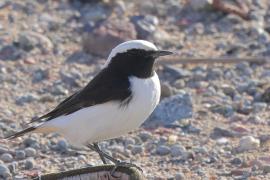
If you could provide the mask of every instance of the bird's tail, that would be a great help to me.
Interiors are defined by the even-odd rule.
[[[27,133],[34,131],[37,127],[38,126],[32,126],[30,127],[29,127],[23,130],[10,135],[6,137],[4,138],[6,139],[13,139],[21,136]]]

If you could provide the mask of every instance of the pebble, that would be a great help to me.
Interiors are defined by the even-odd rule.
[[[145,127],[154,127],[158,125],[162,125],[171,124],[176,121],[180,121],[181,119],[190,118],[192,117],[193,111],[191,100],[191,96],[189,94],[185,93],[179,93],[179,94],[163,99],[156,108],[150,117],[144,124]],[[177,106],[174,105],[177,104]]]
[[[143,148],[142,145],[135,145],[133,146],[131,151],[133,155],[135,155],[143,152]]]
[[[150,35],[156,31],[156,26],[158,25],[159,21],[157,17],[152,15],[138,15],[140,16],[135,16],[131,17],[131,21],[135,26],[136,32],[137,30],[137,35],[139,39],[147,39]]]
[[[24,95],[23,95],[17,98],[16,100],[16,104],[21,106],[27,103],[30,103],[36,100],[38,100],[38,96],[35,95],[31,93],[29,93]]]
[[[158,146],[156,150],[156,154],[163,156],[164,155],[168,155],[170,152],[170,148],[169,147],[164,145],[159,145],[161,146]]]
[[[240,158],[236,157],[237,158],[233,158],[230,162],[231,164],[236,165],[237,165],[237,166],[242,164],[242,160]]]
[[[15,152],[15,157],[16,159],[21,160],[25,158],[26,156],[26,154],[24,150],[18,150],[16,151]]]
[[[239,152],[243,152],[251,150],[258,149],[260,146],[260,140],[255,138],[252,136],[245,136],[241,138],[239,142],[238,150]]]
[[[142,132],[140,132],[138,136],[139,136],[142,141],[145,142],[148,140],[152,138],[152,134],[150,132],[144,131]]]
[[[34,159],[28,159],[26,160],[25,161],[24,166],[26,170],[30,170],[34,168],[35,164],[35,163]]]
[[[66,140],[60,140],[58,141],[56,147],[57,145],[57,150],[64,153],[68,151],[69,144],[68,143]]]
[[[264,173],[270,173],[270,165],[263,165],[262,169]]]
[[[0,164],[0,177],[5,178],[11,177],[11,175],[10,171],[7,166],[3,165],[5,164]]]
[[[5,153],[1,155],[0,158],[1,160],[5,162],[9,162],[13,161],[13,156],[12,155],[8,153]]]
[[[185,180],[186,179],[184,174],[182,173],[178,173],[176,174],[175,175],[175,180]]]
[[[27,147],[25,150],[26,157],[35,157],[37,152],[36,151],[35,149],[31,147]]]
[[[186,151],[185,147],[184,147],[180,145],[176,145],[178,144],[171,146],[170,150],[171,152],[172,157],[178,157],[182,155],[184,155],[182,154],[186,152]]]

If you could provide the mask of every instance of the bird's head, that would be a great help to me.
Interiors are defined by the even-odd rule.
[[[156,59],[161,56],[171,55],[173,53],[169,51],[159,50],[153,43],[143,40],[130,40],[132,41],[127,41],[118,45],[114,48],[112,50],[105,64],[105,67],[112,69],[114,69],[114,71],[118,71],[119,73],[123,73],[127,75],[131,75],[136,76],[140,78],[145,78],[150,77],[153,73],[153,66]]]

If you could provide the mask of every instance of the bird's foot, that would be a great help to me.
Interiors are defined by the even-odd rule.
[[[144,171],[138,166],[134,164],[122,161],[116,160],[118,161],[114,162],[115,164],[114,168],[111,170],[110,175],[115,178],[120,178],[116,176],[115,173],[117,169],[117,168],[122,167],[129,167],[127,168],[133,167],[137,169],[142,172]]]

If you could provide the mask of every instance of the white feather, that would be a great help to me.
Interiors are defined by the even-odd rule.
[[[160,84],[159,79],[156,73],[151,77],[146,79],[142,79],[135,77],[130,77],[129,79],[131,84],[132,98],[127,106],[120,107],[119,102],[109,102],[85,108],[71,114],[54,119],[47,122],[40,126],[35,132],[44,132],[51,131],[60,133],[74,145],[77,146],[82,146],[90,143],[113,138],[120,136],[137,128],[147,119],[159,102],[160,94]]]

